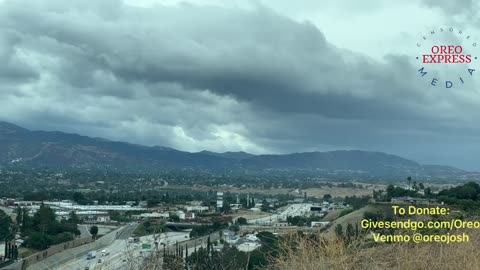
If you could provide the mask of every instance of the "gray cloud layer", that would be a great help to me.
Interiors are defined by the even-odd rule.
[[[163,145],[191,151],[209,150],[218,151],[242,150],[256,153],[343,149],[378,150],[402,155],[422,161],[435,162],[480,169],[474,160],[480,158],[480,131],[477,127],[479,96],[472,86],[455,91],[429,87],[416,73],[417,66],[410,61],[411,55],[388,54],[380,61],[336,46],[312,23],[298,22],[264,7],[246,9],[184,4],[175,6],[133,7],[118,1],[23,1],[17,0],[0,3],[0,59],[4,64],[0,68],[0,117],[32,128],[57,129],[151,145]]]

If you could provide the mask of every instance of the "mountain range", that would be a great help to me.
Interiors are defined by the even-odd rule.
[[[21,164],[26,166],[64,169],[73,168],[122,169],[161,170],[183,170],[187,169],[217,172],[253,173],[258,172],[307,172],[313,175],[324,176],[338,175],[343,176],[398,176],[413,175],[425,177],[450,177],[461,178],[468,177],[471,173],[454,167],[435,165],[425,165],[397,156],[379,152],[373,152],[354,150],[346,151],[310,152],[279,155],[255,155],[243,152],[232,152],[218,153],[207,151],[194,153],[176,150],[172,148],[156,146],[151,147],[123,142],[117,142],[104,139],[54,131],[32,131],[7,122],[0,122],[0,165],[5,166]]]

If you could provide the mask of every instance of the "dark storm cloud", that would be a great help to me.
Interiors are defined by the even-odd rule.
[[[25,60],[21,58],[21,52],[15,50],[15,46],[20,42],[20,38],[16,36],[14,32],[8,30],[0,32],[0,82],[4,83],[6,84],[10,82],[30,80],[36,78],[38,74],[31,68]]]
[[[353,149],[378,150],[409,155],[435,150],[443,142],[458,140],[470,141],[473,148],[480,149],[480,144],[472,135],[478,134],[478,128],[470,126],[478,113],[471,113],[478,103],[478,96],[466,90],[459,96],[455,93],[425,87],[425,81],[419,81],[416,70],[404,55],[388,55],[380,61],[333,46],[319,29],[310,23],[299,23],[262,7],[251,10],[185,4],[173,7],[157,6],[148,9],[130,6],[113,1],[5,1],[0,7],[0,57],[10,63],[0,68],[0,82],[7,77],[11,84],[2,91],[2,118],[36,128],[56,129],[153,145],[164,145],[192,151],[206,149],[219,151],[238,150],[257,152],[290,152],[310,150]]]

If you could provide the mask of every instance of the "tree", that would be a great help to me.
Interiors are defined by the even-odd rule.
[[[65,232],[63,233],[62,233],[56,236],[55,240],[53,241],[56,243],[61,243],[73,240],[73,237],[71,233]]]
[[[420,190],[424,190],[425,188],[424,184],[423,183],[419,183],[419,188]]]
[[[329,201],[328,202],[332,199],[332,195],[330,194],[324,194],[323,196],[323,200],[325,201]]]
[[[238,251],[238,249],[227,244],[219,251],[213,250],[209,253],[206,248],[201,248],[188,256],[187,262],[188,266],[186,266],[182,269],[209,270],[217,270],[230,269],[234,270],[247,269],[264,269],[268,262],[269,255],[269,251],[266,247],[262,247],[264,250],[257,250],[250,252],[247,256],[247,253]],[[174,268],[163,268],[166,269],[176,269]]]
[[[119,222],[122,222],[127,220],[125,216],[126,215],[124,215],[118,211],[111,211],[110,214],[111,221],[112,220]]]
[[[411,181],[412,179],[409,175],[407,178],[407,182],[409,190],[410,190]]]
[[[51,245],[53,244],[53,239],[50,235],[40,232],[33,232],[29,237],[27,241],[28,246],[38,250],[42,250],[47,248]]]
[[[8,240],[7,241],[14,239],[14,234],[12,221],[10,217],[2,210],[0,210],[0,241]]]
[[[79,192],[75,192],[73,195],[73,200],[79,204],[83,205],[87,204],[87,201],[83,194]]]
[[[265,198],[262,202],[261,211],[266,212],[268,212],[270,208],[269,209],[269,204]]]
[[[76,224],[80,223],[80,221],[78,217],[74,211],[71,211],[69,214],[69,222],[76,225]]]
[[[193,237],[202,236],[207,234],[211,232],[212,231],[211,226],[203,225],[199,226],[197,226],[193,227],[190,233],[190,237],[192,238]]]
[[[90,228],[90,233],[94,239],[95,239],[97,235],[99,230],[97,226],[96,227],[95,225]]]
[[[20,226],[22,235],[25,239],[25,246],[40,250],[45,249],[52,245],[57,244],[74,239],[74,235],[80,235],[80,232],[77,227],[78,218],[72,211],[68,220],[57,221],[55,213],[50,207],[43,204],[41,204],[39,209],[32,218],[28,215],[28,211],[25,207],[21,211],[21,222]]]
[[[429,187],[428,187],[424,189],[424,194],[426,197],[430,197],[432,194],[431,188]]]
[[[16,223],[18,226],[22,226],[20,225],[24,222],[22,221],[23,219],[23,211],[21,207],[17,207],[16,210]]]
[[[33,218],[33,229],[38,232],[41,232],[50,234],[54,234],[59,233],[59,225],[56,219],[56,216],[54,212],[51,208],[47,206],[42,203],[39,209],[35,214]]]
[[[233,232],[237,233],[241,230],[240,229],[239,225],[235,224],[231,226],[230,225],[230,230],[235,231]]]
[[[343,228],[341,224],[337,224],[337,226],[335,228],[335,232],[337,236],[337,237],[342,238],[343,238]]]
[[[182,270],[185,269],[184,265],[184,261],[181,257],[173,255],[166,255],[163,260],[164,262],[163,268],[166,269],[178,270]]]
[[[266,231],[261,231],[256,235],[260,240],[261,241],[268,246],[272,246],[278,239],[273,233]]]
[[[480,199],[480,185],[474,182],[470,182],[463,185],[440,191],[439,194],[441,196],[445,196],[458,199],[465,200],[471,200],[475,201],[479,199]]]
[[[32,229],[33,231],[33,222],[31,217],[29,216],[28,209],[24,208],[22,208],[22,222],[20,226],[21,226],[21,231],[23,235],[28,235],[28,234]]]
[[[347,242],[350,242],[355,236],[355,231],[353,226],[350,222],[349,224],[348,222],[347,227],[345,231],[345,236],[347,240]]]
[[[371,198],[371,196],[366,196],[358,197],[354,195],[350,197],[348,196],[345,197],[344,202],[345,203],[351,206],[355,209],[359,209],[364,206],[368,204],[368,203]]]
[[[418,187],[416,180],[415,182],[414,180],[413,185],[412,187],[414,191],[419,192],[417,191],[421,188]]]
[[[364,213],[364,219],[375,221],[379,221],[383,219],[384,216],[383,215],[380,211],[376,212],[368,212],[368,211]]]
[[[225,213],[228,213],[232,211],[230,204],[231,203],[224,203],[223,207],[222,207],[221,211]]]
[[[210,236],[208,236],[207,241],[207,254],[210,254],[212,247],[211,248],[211,243]]]
[[[404,189],[400,187],[394,187],[393,185],[389,185],[386,190],[387,194],[386,193],[387,200],[391,200],[390,199],[395,197],[410,196],[417,197],[418,195],[416,191],[410,189]]]
[[[247,219],[243,217],[239,217],[237,220],[237,223],[240,225],[247,225]]]
[[[394,197],[397,194],[394,194],[395,190],[395,187],[394,186],[390,184],[391,185],[388,185],[386,189],[387,197],[390,198]]]
[[[171,214],[169,217],[169,220],[172,222],[179,222],[180,220],[179,216],[175,214]]]
[[[148,199],[147,202],[147,208],[151,208],[156,206],[158,205],[160,201],[157,199]]]
[[[139,236],[143,236],[147,235],[147,230],[145,226],[145,224],[140,224],[136,229],[134,232],[134,235],[138,237]]]

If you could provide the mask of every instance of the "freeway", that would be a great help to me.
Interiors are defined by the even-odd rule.
[[[185,222],[166,222],[165,224],[168,228],[168,226],[173,227],[177,227],[181,228],[182,227],[187,228],[198,227],[205,226],[209,226],[213,224],[214,223],[203,223]]]
[[[117,239],[121,240],[125,240],[132,235],[134,231],[135,231],[139,224],[137,223],[130,223],[128,226],[117,235]]]
[[[123,249],[114,252],[102,262],[101,268],[94,268],[97,269],[136,269],[140,267],[145,257],[147,257],[148,253],[154,251],[154,242],[157,241],[161,247],[162,243],[172,248],[177,242],[181,243],[189,240],[189,232],[169,232],[161,234],[145,236],[140,238],[138,243],[128,243],[128,241],[123,243],[118,244],[123,245]],[[142,249],[142,244],[148,244],[153,248],[147,249]]]
[[[96,250],[96,258],[87,259],[87,255],[79,256],[72,260],[54,269],[64,270],[77,269],[81,270],[88,269],[101,269],[103,261],[105,261],[107,257],[111,256],[111,254],[117,254],[123,251],[125,243],[128,241],[126,240],[120,240],[116,239],[111,245],[99,249],[89,250],[92,251]],[[108,251],[109,255],[102,256],[102,250]]]
[[[69,267],[78,267],[69,269],[86,269],[85,266],[88,266],[90,270],[94,269],[97,270],[101,269],[104,270],[123,270],[142,269],[141,265],[151,252],[155,252],[154,243],[156,240],[159,244],[159,250],[157,251],[160,256],[163,255],[163,250],[162,245],[166,245],[171,253],[174,252],[176,242],[180,243],[183,248],[186,244],[189,246],[188,253],[192,253],[196,247],[204,246],[206,248],[208,236],[192,239],[189,238],[189,232],[169,232],[156,235],[152,235],[141,237],[138,244],[125,241],[117,240],[108,247],[110,254],[99,258],[93,262],[86,262],[85,258],[82,265],[69,265]],[[220,239],[220,237],[217,231],[210,235],[212,242]],[[142,244],[150,244],[153,249],[142,249]],[[102,259],[99,264],[98,259]]]
[[[247,220],[248,224],[255,225],[272,225],[280,221],[284,221],[290,216],[302,216],[308,214],[310,211],[311,206],[313,206],[313,204],[293,204],[286,207],[283,211],[270,215],[270,216],[253,219]]]
[[[83,270],[87,269],[92,270],[104,270],[117,269],[124,270],[139,269],[144,259],[148,256],[149,252],[155,252],[155,247],[154,242],[158,242],[160,256],[163,254],[163,245],[169,248],[170,252],[174,252],[176,242],[181,243],[183,247],[187,244],[189,253],[193,252],[195,246],[201,246],[206,247],[208,235],[190,240],[188,232],[171,232],[141,237],[138,243],[133,243],[129,239],[137,227],[138,223],[132,223],[107,235],[102,241],[98,240],[96,242],[75,248],[52,256],[43,261],[29,267],[28,270],[44,270],[48,269],[71,270]],[[96,258],[88,260],[86,254],[91,251],[96,251]],[[211,234],[211,242],[219,240],[220,235],[216,232]],[[149,244],[150,249],[142,249],[142,244]],[[102,250],[108,251],[108,255],[102,256]]]
[[[118,238],[123,239],[127,239],[131,235],[138,225],[136,223],[131,225],[120,228],[100,238],[94,242],[87,244],[74,248],[66,250],[62,252],[49,257],[44,260],[32,265],[27,268],[29,270],[42,270],[57,269],[85,269],[85,265],[81,268],[79,268],[80,264],[73,263],[76,266],[72,268],[65,268],[65,265],[70,265],[74,262],[84,261],[88,252],[94,250],[100,251],[108,246]]]
[[[128,239],[133,233],[137,227],[139,223],[131,223],[122,230],[115,233],[115,240],[108,244],[103,245],[99,245],[91,249],[87,250],[82,253],[75,256],[70,260],[66,261],[62,264],[57,266],[55,269],[62,269],[66,270],[75,269],[79,269],[83,270],[88,268],[89,269],[96,269],[102,265],[97,265],[99,259],[103,259],[101,258],[102,254],[102,250],[107,250],[110,254],[117,253],[123,250]],[[91,251],[96,251],[97,255],[96,259],[87,260],[87,254]]]

